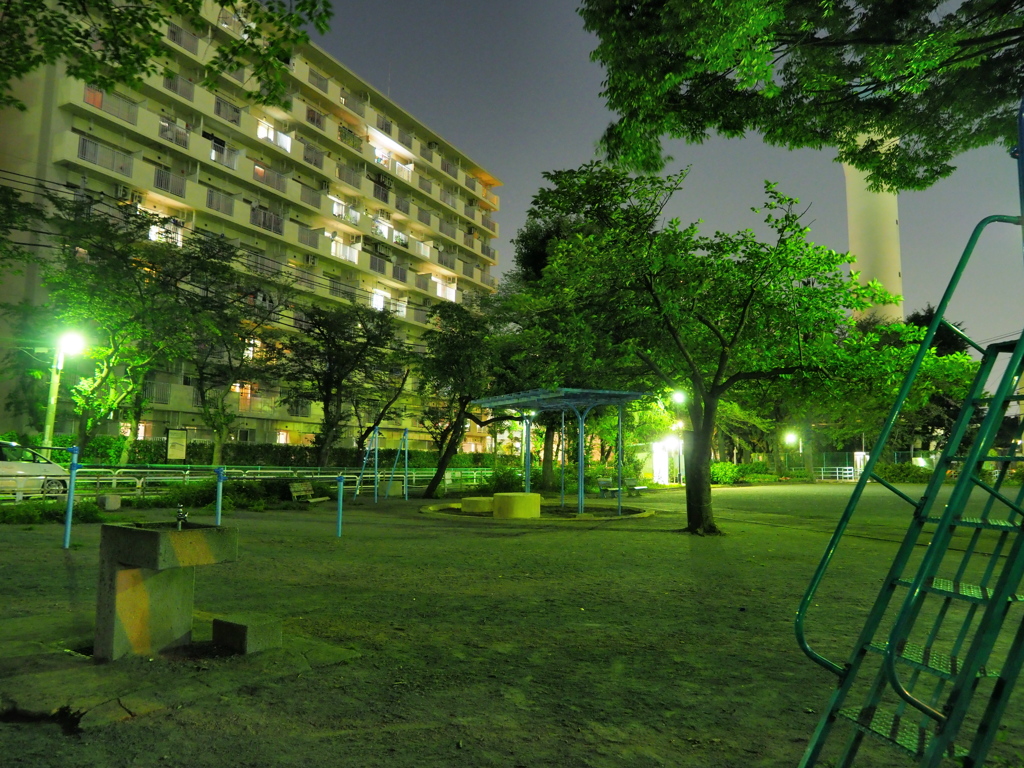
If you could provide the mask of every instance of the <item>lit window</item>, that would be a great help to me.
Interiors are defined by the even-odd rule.
[[[389,307],[390,299],[390,292],[379,289],[374,289],[371,298],[371,306],[375,309],[382,311]]]
[[[276,433],[276,443],[281,444],[289,444],[289,435],[288,431],[282,430],[278,430]]]

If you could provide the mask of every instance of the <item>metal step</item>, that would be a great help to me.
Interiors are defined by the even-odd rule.
[[[1019,531],[1021,528],[1021,524],[1004,520],[984,520],[980,518],[959,518],[951,521],[951,523],[959,527],[1006,531]],[[942,519],[935,517],[928,517],[927,522],[935,524],[939,524]]]
[[[922,758],[932,737],[931,729],[934,725],[929,721],[928,727],[921,727],[920,723],[923,716],[918,713],[902,716],[883,709],[876,709],[873,713],[867,709],[851,709],[841,709],[838,714],[843,718],[852,722],[855,728],[884,742],[897,747],[916,758]],[[950,745],[946,756],[952,758],[968,756],[967,750]]]
[[[901,654],[897,657],[900,661],[914,668],[927,672],[944,679],[951,680],[958,674],[960,667],[960,661],[959,657],[933,652],[930,648],[910,643],[905,643]],[[977,674],[979,678],[1000,676],[998,670],[982,667]],[[868,645],[868,649],[876,653],[885,654],[888,646],[887,642]]]
[[[939,578],[931,578],[929,583],[922,586],[925,591],[940,595],[951,597],[978,604],[987,604],[991,598],[991,592],[990,588]],[[1009,602],[1019,602],[1024,601],[1024,595],[1016,594],[1009,597]],[[913,581],[907,579],[899,579],[896,583],[901,586],[910,587]]]

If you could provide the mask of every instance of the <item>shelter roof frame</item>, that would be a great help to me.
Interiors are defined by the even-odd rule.
[[[530,492],[531,457],[530,435],[533,415],[537,412],[547,412],[558,411],[562,413],[561,446],[562,503],[564,507],[565,467],[565,411],[570,410],[577,416],[578,434],[578,484],[577,513],[582,516],[584,508],[585,418],[593,408],[604,405],[615,405],[618,411],[617,468],[617,498],[618,514],[621,515],[623,482],[622,473],[623,429],[622,425],[624,408],[628,403],[645,397],[649,393],[610,390],[563,388],[552,389],[536,389],[476,400],[472,404],[491,410],[507,409],[519,411],[523,416],[525,436],[524,443],[524,492]]]

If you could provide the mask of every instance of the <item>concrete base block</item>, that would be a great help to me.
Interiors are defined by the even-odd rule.
[[[101,494],[96,497],[97,504],[103,511],[114,511],[121,508],[121,496],[114,494]]]
[[[493,512],[493,500],[489,497],[463,497],[461,508],[463,512],[476,513],[489,513]]]
[[[530,493],[496,493],[493,497],[493,518],[540,518],[540,504],[541,498],[540,494]]]
[[[282,647],[282,621],[278,618],[249,614],[213,619],[213,643],[236,653],[245,654]]]

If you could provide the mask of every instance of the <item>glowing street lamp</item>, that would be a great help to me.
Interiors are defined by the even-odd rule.
[[[672,398],[673,402],[677,404],[681,404],[685,402],[686,396],[684,392],[680,391],[674,391],[672,394]]]
[[[58,341],[51,370],[50,385],[44,424],[43,445],[49,447],[53,439],[53,435],[60,380],[64,364],[65,355],[74,355],[81,354],[85,348],[85,340],[81,335],[75,332],[69,332],[62,335]]]

